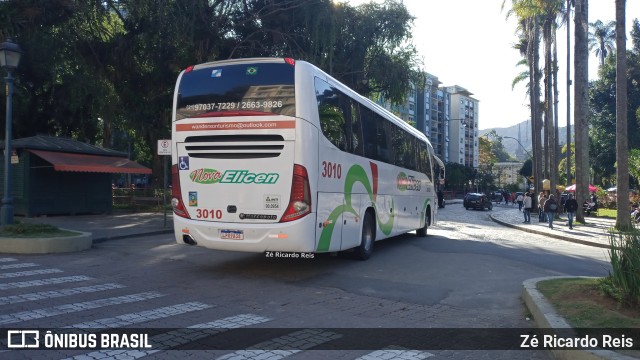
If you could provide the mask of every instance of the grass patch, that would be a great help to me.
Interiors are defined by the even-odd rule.
[[[7,225],[0,227],[0,237],[21,238],[55,237],[62,237],[79,235],[79,233],[60,229],[52,225],[46,224],[32,224],[18,223],[20,224]]]
[[[564,317],[573,328],[640,328],[640,308],[625,306],[615,299],[607,295],[601,290],[604,279],[569,278],[571,279],[555,279],[543,281],[537,284],[538,289],[554,307],[559,314]]]
[[[597,216],[600,217],[604,217],[616,219],[617,217],[617,209],[611,209],[603,208],[599,208],[597,211]]]

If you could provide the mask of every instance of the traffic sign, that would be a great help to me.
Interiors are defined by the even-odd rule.
[[[158,155],[170,155],[172,154],[171,147],[171,140],[165,139],[161,139],[163,140],[158,140],[158,147],[157,145],[158,151]]]

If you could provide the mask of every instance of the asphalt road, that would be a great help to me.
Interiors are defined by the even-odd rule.
[[[259,328],[260,332],[245,332],[208,344],[198,343],[198,334],[179,337],[183,351],[136,350],[132,351],[48,350],[1,352],[1,358],[64,358],[83,355],[87,358],[176,358],[297,359],[445,359],[551,359],[548,351],[488,350],[466,350],[469,346],[450,344],[444,348],[415,348],[402,329],[414,329],[416,336],[454,338],[450,332],[425,333],[423,329],[534,328],[520,299],[523,280],[531,278],[556,275],[603,276],[609,268],[606,250],[525,233],[495,224],[490,220],[488,211],[467,211],[458,203],[440,210],[438,225],[429,229],[429,236],[422,238],[410,234],[376,243],[373,257],[364,263],[343,255],[316,254],[313,259],[268,258],[263,254],[220,252],[176,244],[169,234],[103,242],[82,253],[47,255],[0,255],[0,323],[4,329],[19,328],[37,329],[90,326],[96,329],[144,328],[149,331],[169,328],[182,329],[203,324],[207,326]],[[278,344],[287,343],[296,340],[295,350],[283,350]],[[492,211],[519,211],[515,208],[497,205]],[[374,331],[381,328],[389,329],[386,338]],[[335,329],[358,328],[355,333]],[[242,351],[250,345],[255,351]]]

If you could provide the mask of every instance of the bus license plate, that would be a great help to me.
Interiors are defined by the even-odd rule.
[[[219,230],[221,239],[238,240],[242,240],[244,239],[244,235],[242,230]]]

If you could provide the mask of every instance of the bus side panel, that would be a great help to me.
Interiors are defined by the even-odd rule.
[[[362,230],[362,221],[366,207],[363,207],[363,200],[368,199],[368,195],[362,193],[352,194],[351,200],[355,212],[347,212],[343,213],[342,241],[341,250],[351,249],[360,245]]]

